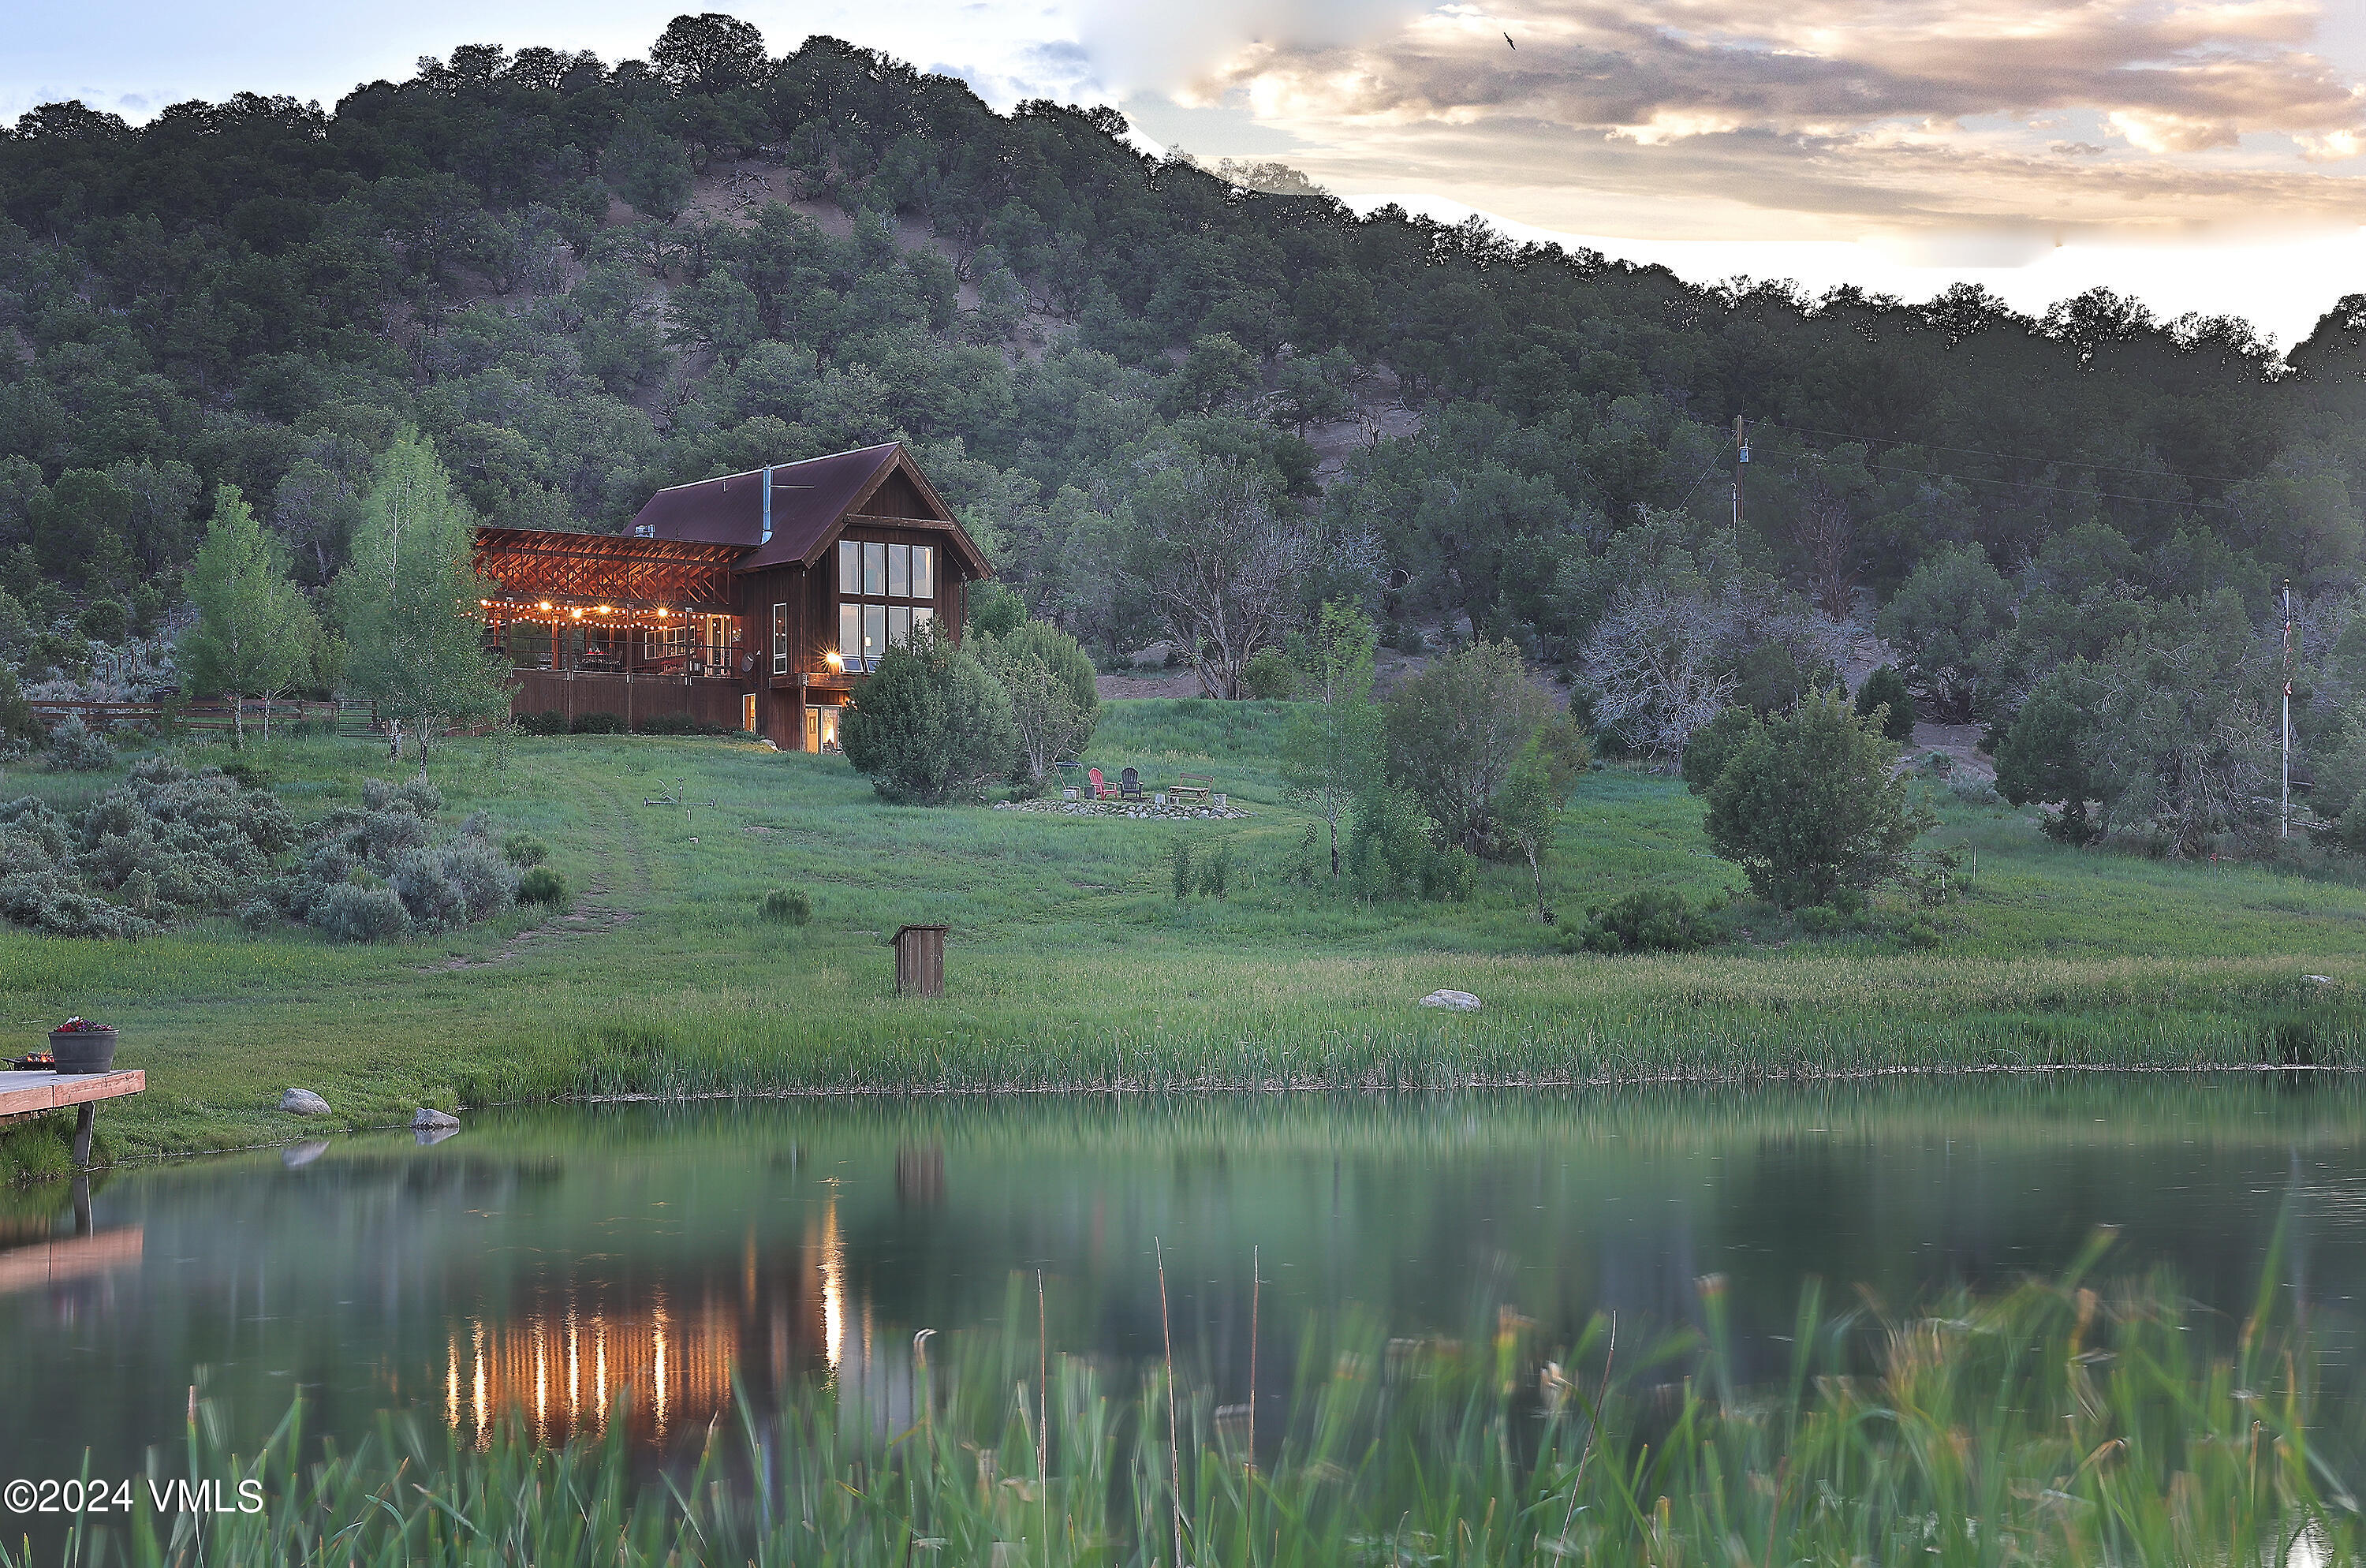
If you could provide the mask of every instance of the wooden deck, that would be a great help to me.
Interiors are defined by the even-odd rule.
[[[0,1072],[0,1119],[51,1112],[142,1092],[145,1087],[144,1070],[130,1069],[90,1075],[62,1075],[48,1072]]]

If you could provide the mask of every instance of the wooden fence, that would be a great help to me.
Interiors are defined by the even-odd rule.
[[[51,725],[75,716],[92,728],[104,730],[118,724],[146,722],[163,729],[227,730],[236,723],[232,704],[225,702],[90,702],[36,699],[28,704],[36,717]],[[374,704],[351,701],[247,701],[242,720],[250,733],[261,734],[265,728],[304,722],[314,726],[332,723],[337,735],[367,735],[378,729]]]

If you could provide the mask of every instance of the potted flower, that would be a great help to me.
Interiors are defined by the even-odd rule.
[[[93,1022],[76,1015],[49,1034],[55,1071],[61,1075],[88,1075],[111,1071],[118,1033],[112,1026]]]

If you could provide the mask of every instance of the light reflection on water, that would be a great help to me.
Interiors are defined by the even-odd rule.
[[[802,1378],[829,1382],[851,1414],[887,1426],[910,1419],[914,1334],[1002,1324],[1033,1335],[1035,1270],[1043,1270],[1052,1342],[1116,1360],[1155,1354],[1161,1332],[1153,1245],[1166,1253],[1177,1347],[1220,1386],[1238,1386],[1255,1352],[1268,1388],[1290,1386],[1291,1340],[1305,1314],[1363,1310],[1402,1333],[1455,1332],[1510,1306],[1565,1341],[1597,1309],[1630,1321],[1689,1322],[1699,1274],[1727,1275],[1741,1360],[1779,1360],[1802,1280],[1812,1274],[1897,1307],[1934,1288],[2058,1269],[2098,1223],[2122,1227],[2121,1271],[2167,1265],[2202,1302],[2241,1311],[2282,1227],[2282,1280],[2338,1349],[2354,1337],[2366,1276],[2366,1088],[2334,1079],[2299,1088],[2249,1077],[2213,1081],[1996,1080],[1837,1089],[1220,1100],[814,1101],[490,1111],[439,1145],[349,1139],[291,1167],[277,1156],[140,1167],[104,1181],[79,1213],[64,1190],[10,1195],[0,1213],[0,1385],[24,1419],[0,1426],[0,1474],[44,1473],[89,1447],[96,1471],[133,1469],[146,1447],[177,1443],[191,1386],[202,1386],[248,1450],[301,1392],[310,1429],[351,1440],[387,1408],[418,1411],[479,1444],[507,1420],[549,1443],[598,1433],[620,1398],[630,1442],[650,1454],[694,1450],[742,1387],[760,1409]],[[1250,1345],[1251,1249],[1264,1256],[1259,1344]]]

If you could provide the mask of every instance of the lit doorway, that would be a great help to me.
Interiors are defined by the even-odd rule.
[[[805,709],[806,728],[805,748],[808,752],[824,753],[836,753],[839,751],[839,721],[841,710],[836,706],[809,706]]]
[[[754,733],[758,728],[757,715],[758,697],[754,693],[742,694],[742,728],[744,732]]]

